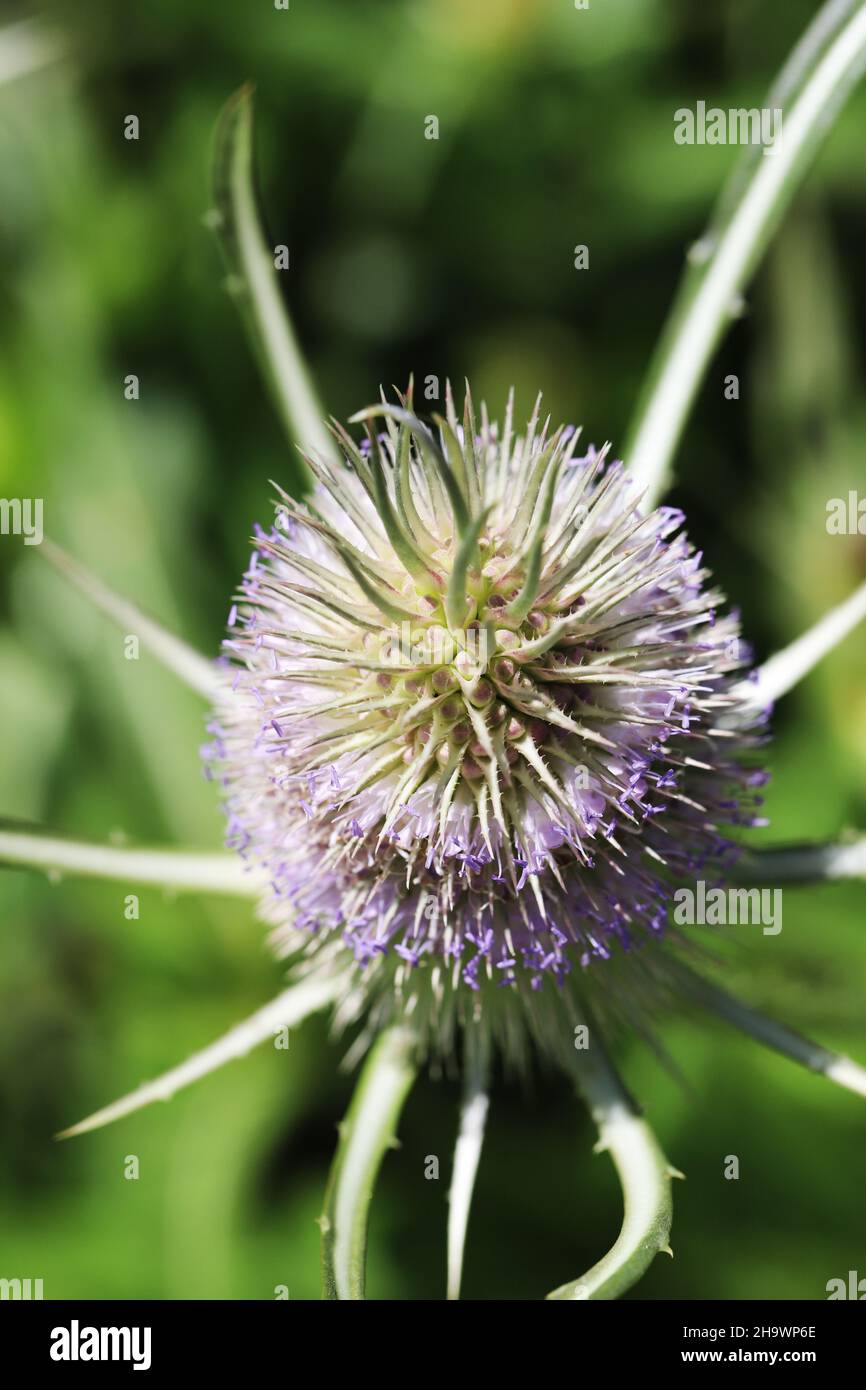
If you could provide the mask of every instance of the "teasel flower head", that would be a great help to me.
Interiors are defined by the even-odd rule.
[[[524,433],[514,433],[510,400],[502,427],[474,409],[468,387],[460,420],[449,388],[445,415],[426,425],[412,412],[411,391],[398,404],[374,406],[355,417],[367,430],[359,445],[336,424],[343,465],[308,459],[316,485],[306,505],[278,491],[276,524],[256,534],[254,553],[231,611],[226,649],[232,663],[208,755],[224,785],[231,846],[267,871],[270,887],[264,909],[280,953],[295,953],[302,933],[308,954],[350,960],[355,995],[383,1021],[400,1003],[439,1039],[468,1012],[486,1014],[504,1037],[513,1034],[499,991],[519,996],[531,1021],[544,1015],[532,998],[545,989],[563,989],[576,971],[613,1013],[629,1012],[657,970],[673,882],[721,875],[735,852],[730,827],[754,822],[757,774],[749,765],[755,713],[732,693],[745,659],[738,628],[682,531],[682,513],[666,506],[649,512],[619,462],[581,443],[579,431],[541,421],[539,400]]]

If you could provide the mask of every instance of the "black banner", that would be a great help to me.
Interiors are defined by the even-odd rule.
[[[186,1371],[226,1375],[274,1370],[292,1374],[292,1367],[306,1366],[318,1345],[302,1341],[308,1333],[333,1332],[332,1310],[300,1302],[29,1302],[22,1300],[0,1304],[0,1332],[6,1363],[59,1379],[98,1375],[103,1370],[156,1377]],[[864,1318],[854,1300],[815,1302],[707,1302],[657,1303],[642,1301],[591,1304],[577,1300],[580,1306],[560,1324],[561,1310],[542,1310],[548,1333],[588,1339],[572,1342],[575,1373],[604,1358],[617,1373],[631,1367],[664,1374],[675,1367],[803,1366],[822,1373],[857,1367],[863,1343]],[[399,1304],[400,1322],[379,1324],[375,1306],[368,1310],[351,1341],[327,1340],[325,1354],[330,1375],[336,1367],[341,1346],[357,1365],[364,1337],[385,1338],[393,1327],[397,1351],[404,1338],[411,1305]],[[512,1356],[514,1342],[533,1336],[526,1323],[504,1336],[500,1312],[491,1310],[491,1336],[484,1340],[484,1362]],[[459,1306],[436,1323],[441,1336],[453,1315],[473,1339],[484,1333],[484,1316],[475,1302],[469,1324],[462,1325]]]

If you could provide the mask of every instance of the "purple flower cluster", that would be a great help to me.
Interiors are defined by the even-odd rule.
[[[469,397],[459,423],[449,393],[447,414],[428,429],[403,404],[364,411],[385,421],[381,434],[368,427],[360,447],[337,425],[344,466],[310,460],[317,484],[306,505],[279,494],[275,527],[256,531],[254,552],[229,617],[225,690],[205,756],[225,789],[229,844],[270,876],[267,913],[280,951],[343,951],[358,970],[398,985],[423,975],[437,994],[512,986],[531,989],[663,935],[674,882],[723,875],[735,852],[730,828],[754,823],[762,774],[749,765],[758,738],[752,713],[732,693],[747,661],[735,615],[721,615],[722,599],[682,531],[682,514],[666,507],[647,513],[621,465],[591,448],[578,455],[579,432],[540,423],[538,406],[523,435],[513,433],[510,404],[503,430],[483,413],[477,426]]]

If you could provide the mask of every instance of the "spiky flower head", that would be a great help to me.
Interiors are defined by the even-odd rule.
[[[614,1010],[659,973],[655,940],[667,932],[667,904],[676,880],[721,874],[733,851],[728,828],[751,821],[758,774],[745,765],[753,739],[733,687],[745,661],[736,618],[719,614],[721,598],[682,532],[682,513],[665,507],[647,513],[621,464],[580,442],[570,425],[553,431],[536,408],[523,434],[513,433],[511,399],[501,430],[482,407],[477,421],[468,389],[461,423],[448,390],[446,413],[427,426],[412,411],[411,394],[359,413],[366,434],[359,444],[335,423],[343,462],[308,459],[316,485],[306,504],[278,494],[276,525],[256,534],[253,557],[230,615],[226,650],[232,664],[209,755],[226,790],[230,844],[267,871],[271,887],[265,907],[279,950],[344,960],[362,998],[382,1015],[400,1006],[441,1025],[480,1010],[502,1015],[501,999],[515,992],[536,1018],[543,983],[566,988],[571,973],[599,985]]]

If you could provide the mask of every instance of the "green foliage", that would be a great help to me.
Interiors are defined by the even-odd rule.
[[[215,119],[240,81],[256,81],[260,192],[271,240],[291,247],[291,269],[280,273],[321,399],[341,419],[410,378],[461,378],[499,414],[512,380],[524,415],[540,386],[552,416],[584,425],[584,439],[620,441],[689,244],[699,234],[736,151],[674,145],[673,110],[700,97],[721,106],[756,105],[815,6],[600,0],[578,13],[564,0],[494,3],[293,0],[289,12],[216,0],[85,0],[45,8],[69,55],[0,88],[0,496],[43,496],[46,533],[200,649],[215,652],[254,521],[270,518],[272,477],[290,490],[302,476],[251,355],[205,215]],[[126,920],[122,886],[46,881],[11,872],[0,875],[0,1274],[44,1278],[46,1297],[230,1297],[317,1296],[321,1193],[351,1086],[320,1020],[293,1034],[288,1052],[266,1047],[172,1102],[72,1144],[54,1145],[51,1134],[201,1047],[277,991],[282,979],[245,904],[142,893],[139,920]],[[852,98],[758,277],[746,316],[717,350],[681,449],[675,498],[763,656],[794,636],[866,574],[864,538],[827,536],[824,504],[863,477],[865,274],[863,255],[865,93]],[[624,1059],[629,1081],[686,1184],[678,1186],[672,1261],[657,1261],[631,1297],[823,1297],[825,1282],[862,1262],[860,1103],[704,1020],[671,1022],[664,1037],[690,1086],[687,1091],[639,1047]],[[215,790],[200,775],[201,704],[144,655],[127,662],[121,638],[30,550],[3,539],[0,549],[0,812],[84,835],[218,847],[222,831]],[[541,1076],[531,1090],[495,1088],[467,1250],[464,1297],[538,1297],[607,1250],[621,1215],[615,1181],[565,1083]],[[863,893],[857,886],[787,891],[782,935],[749,938],[731,954],[729,985],[829,1045],[865,1057]],[[763,841],[810,838],[866,823],[866,657],[861,636],[837,651],[780,712]],[[370,1224],[369,1296],[440,1297],[444,1288],[445,1195],[460,1094],[452,1081],[421,1080],[406,1105],[399,1152],[387,1156]],[[591,248],[590,271],[574,271],[576,243]],[[123,399],[126,374],[140,376],[140,400]],[[725,1155],[740,1155],[740,1180],[724,1179]],[[140,140],[123,139],[127,114],[139,115]],[[427,114],[439,115],[440,140],[423,139]],[[124,1179],[126,1155],[140,1156],[140,1179]],[[728,374],[740,377],[740,401],[723,397]],[[441,1156],[440,1180],[424,1179],[429,1154]]]

